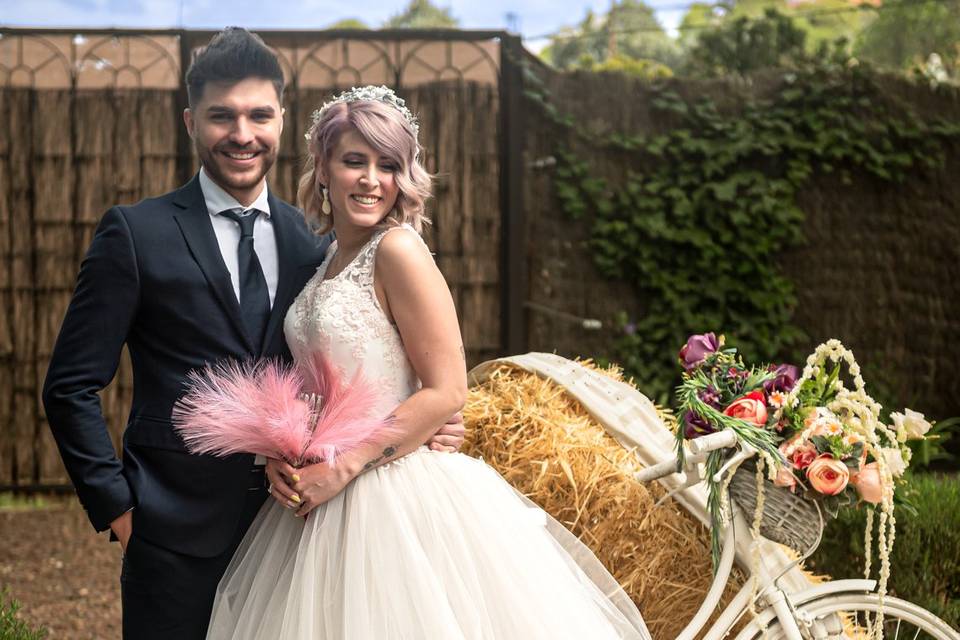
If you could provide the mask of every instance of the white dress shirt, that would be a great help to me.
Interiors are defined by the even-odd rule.
[[[244,207],[210,178],[202,167],[199,174],[200,185],[222,256],[230,274],[234,292],[239,303],[240,295],[238,249],[241,231],[238,222],[219,214],[224,210],[237,209],[247,210],[254,209],[261,211],[254,224],[254,247],[267,284],[271,307],[274,301],[278,283],[278,263],[276,241],[268,200],[268,189],[265,182],[261,193],[249,207]],[[263,455],[256,455],[254,463],[257,467],[265,465],[267,461]]]
[[[220,214],[225,210],[236,209],[246,210],[255,209],[262,212],[255,221],[253,234],[254,240],[254,248],[266,281],[271,307],[274,302],[278,280],[278,261],[276,240],[268,200],[268,189],[265,182],[259,195],[249,207],[245,207],[212,180],[202,167],[199,173],[200,185],[224,262],[230,274],[234,292],[239,303],[240,289],[238,259],[238,247],[241,233],[239,223]]]

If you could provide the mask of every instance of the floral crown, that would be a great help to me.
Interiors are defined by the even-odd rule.
[[[417,119],[406,106],[404,100],[396,95],[393,90],[384,85],[378,86],[368,85],[361,87],[354,87],[333,98],[330,102],[324,103],[321,108],[312,113],[312,125],[305,135],[305,139],[310,140],[317,125],[320,120],[332,106],[342,103],[349,103],[359,101],[379,101],[389,105],[398,110],[411,127],[416,138],[419,132],[419,125]]]

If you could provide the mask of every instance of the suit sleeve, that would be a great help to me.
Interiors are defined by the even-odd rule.
[[[135,249],[130,229],[121,209],[115,206],[103,217],[81,266],[75,291],[66,313],[49,365],[43,391],[43,401],[48,421],[69,475],[91,522],[97,531],[106,530],[114,519],[135,506],[135,500],[111,441],[98,394],[114,378],[124,344],[136,313],[140,287]]]

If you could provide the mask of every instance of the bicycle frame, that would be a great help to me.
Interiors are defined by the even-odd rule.
[[[686,464],[678,475],[674,435],[666,429],[653,403],[635,388],[554,354],[530,353],[486,362],[470,370],[471,384],[481,383],[500,365],[507,363],[558,383],[597,420],[607,432],[626,448],[634,451],[645,468],[634,475],[639,482],[660,481],[667,492],[659,501],[675,496],[676,502],[708,526],[705,491],[683,492],[703,482],[700,464],[705,461],[707,451],[719,448],[733,448],[736,440],[717,432],[689,442]],[[801,638],[797,623],[808,624],[810,610],[825,602],[828,609],[832,601],[875,595],[876,582],[872,580],[839,580],[814,585],[795,568],[783,571],[792,562],[770,542],[761,539],[761,569],[759,573],[758,620],[749,620],[735,640],[751,640],[759,634],[762,627],[777,625],[777,637]],[[689,640],[704,628],[720,600],[735,559],[744,567],[751,567],[752,535],[733,536],[736,527],[742,532],[750,531],[746,521],[738,512],[729,531],[723,533],[724,545],[718,574],[697,613],[678,638]],[[721,640],[747,611],[752,590],[751,580],[742,588],[705,633],[704,640]],[[899,604],[909,610],[919,619],[938,619],[931,613],[907,601]],[[740,446],[740,452],[732,452],[731,459],[745,460],[751,453]],[[947,632],[934,637],[960,640],[960,634]]]
[[[704,636],[702,640],[723,640],[733,626],[748,610],[753,590],[753,580],[758,578],[757,595],[757,605],[758,615],[736,636],[737,640],[750,640],[777,619],[782,633],[787,640],[804,640],[794,612],[796,608],[815,599],[832,594],[857,592],[868,593],[876,588],[876,580],[858,579],[830,581],[803,590],[788,594],[776,584],[779,574],[773,576],[761,562],[755,576],[751,575]],[[724,531],[721,558],[711,587],[694,617],[677,637],[677,640],[693,640],[703,629],[719,603],[733,567],[735,558],[740,556],[742,565],[749,566],[753,541],[752,534],[738,540],[736,533],[737,529],[749,532],[749,527],[741,511],[734,506],[733,516]]]
[[[733,567],[735,556],[749,558],[749,544],[737,546],[736,529],[749,530],[743,517],[738,508],[724,531],[721,558],[711,587],[694,617],[677,637],[677,640],[694,640],[704,627],[719,603]],[[775,580],[761,564],[759,570],[758,600],[768,603],[759,607],[763,613],[758,617],[765,623],[774,617],[778,617],[788,640],[803,640],[793,614],[793,605],[799,603],[795,596],[789,596],[775,585]],[[746,613],[753,590],[753,576],[751,576],[724,610],[704,636],[704,640],[722,640],[739,618]],[[823,591],[824,585],[819,585],[815,588],[817,596]],[[756,621],[752,621],[747,628],[756,626],[755,634],[759,629]],[[837,584],[837,590],[844,590],[850,586]]]

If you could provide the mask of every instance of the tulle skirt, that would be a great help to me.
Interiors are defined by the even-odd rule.
[[[437,453],[423,449],[358,477],[341,494],[302,519],[269,498],[250,528],[219,585],[207,638],[214,640],[415,640],[494,639],[498,640],[650,638],[639,612],[616,582],[582,543],[511,487],[489,465],[461,454]]]

